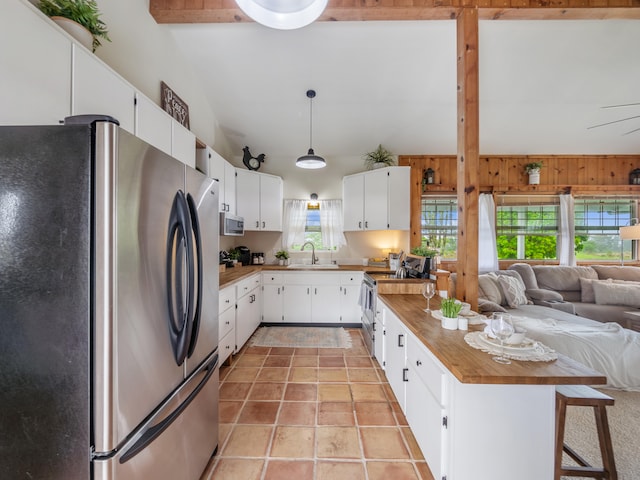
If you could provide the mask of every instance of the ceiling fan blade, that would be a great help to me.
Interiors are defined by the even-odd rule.
[[[587,127],[587,129],[590,129],[599,127],[613,124],[618,123],[629,120],[640,118],[640,115],[635,115],[637,116],[634,116],[622,119],[604,123],[602,124]]]
[[[632,106],[636,106],[640,105],[640,103],[627,103],[629,104],[624,104],[614,105],[604,106],[600,108],[614,108]]]

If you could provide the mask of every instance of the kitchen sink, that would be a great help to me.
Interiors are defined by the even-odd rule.
[[[313,264],[315,265],[309,264],[291,264],[286,268],[293,269],[337,269],[340,267],[336,264]]]

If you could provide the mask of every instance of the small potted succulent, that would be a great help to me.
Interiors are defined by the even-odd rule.
[[[229,253],[228,258],[231,260],[234,267],[237,266],[239,258],[240,258],[240,251],[234,248],[229,250]]]
[[[40,0],[38,7],[43,13],[49,17],[86,47],[91,48],[93,52],[101,45],[100,38],[109,41],[108,32],[106,25],[100,18],[101,14],[95,0]]]
[[[275,255],[279,262],[279,265],[283,266],[286,265],[289,255],[287,251],[285,250],[279,250]]]
[[[386,167],[395,165],[395,156],[391,152],[386,149],[380,144],[374,151],[366,153],[364,157],[365,166],[368,170]]]
[[[525,171],[529,176],[529,185],[536,185],[540,183],[540,170],[544,164],[541,162],[532,162],[525,165]]]
[[[455,298],[446,298],[441,301],[440,309],[442,314],[442,327],[446,329],[453,330],[457,330],[458,326],[458,316],[462,307],[462,303],[458,302]]]

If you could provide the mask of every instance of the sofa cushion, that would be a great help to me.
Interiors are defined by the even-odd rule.
[[[581,302],[586,303],[595,303],[595,293],[593,287],[593,282],[599,282],[600,280],[591,279],[587,278],[580,278],[581,292]]]
[[[563,302],[563,296],[557,292],[551,290],[536,288],[526,289],[525,293],[527,297],[535,301],[537,300],[542,301],[552,301]]]
[[[520,305],[528,304],[528,300],[525,294],[525,286],[521,279],[512,276],[502,275],[498,275],[498,282],[502,289],[505,300],[510,308],[515,308]]]
[[[478,294],[480,298],[499,305],[506,305],[502,291],[498,283],[497,276],[489,274],[482,274],[478,276]]]
[[[591,267],[596,271],[599,279],[607,279],[609,278],[619,280],[636,281],[640,281],[640,267],[628,266],[602,265],[595,265]]]
[[[602,305],[594,303],[585,303],[577,302],[571,304],[574,306],[576,315],[586,318],[606,323],[609,322],[616,322],[625,326],[624,318],[626,311],[634,311],[635,309],[629,306],[617,305]]]
[[[523,263],[515,263],[508,267],[508,270],[513,270],[517,272],[520,276],[527,290],[532,289],[538,289],[539,287],[535,274],[532,268],[529,264]]]
[[[581,291],[580,278],[585,278],[598,279],[597,272],[590,267],[576,266],[533,266],[532,268],[536,276],[539,288],[549,289],[559,292],[566,301],[581,301]]]
[[[595,300],[597,304],[604,305],[619,305],[640,308],[640,285],[629,283],[616,283],[604,281],[600,282],[593,282],[592,284],[595,295]]]
[[[478,309],[480,313],[506,312],[507,310],[502,306],[497,303],[482,298],[478,298]]]

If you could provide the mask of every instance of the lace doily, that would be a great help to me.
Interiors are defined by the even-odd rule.
[[[557,359],[558,355],[554,350],[539,342],[531,340],[522,346],[504,345],[504,356],[513,360],[530,361],[552,361]],[[466,334],[464,338],[467,343],[472,347],[493,355],[500,355],[501,349],[499,344],[496,340],[489,337],[483,332],[474,331]]]

